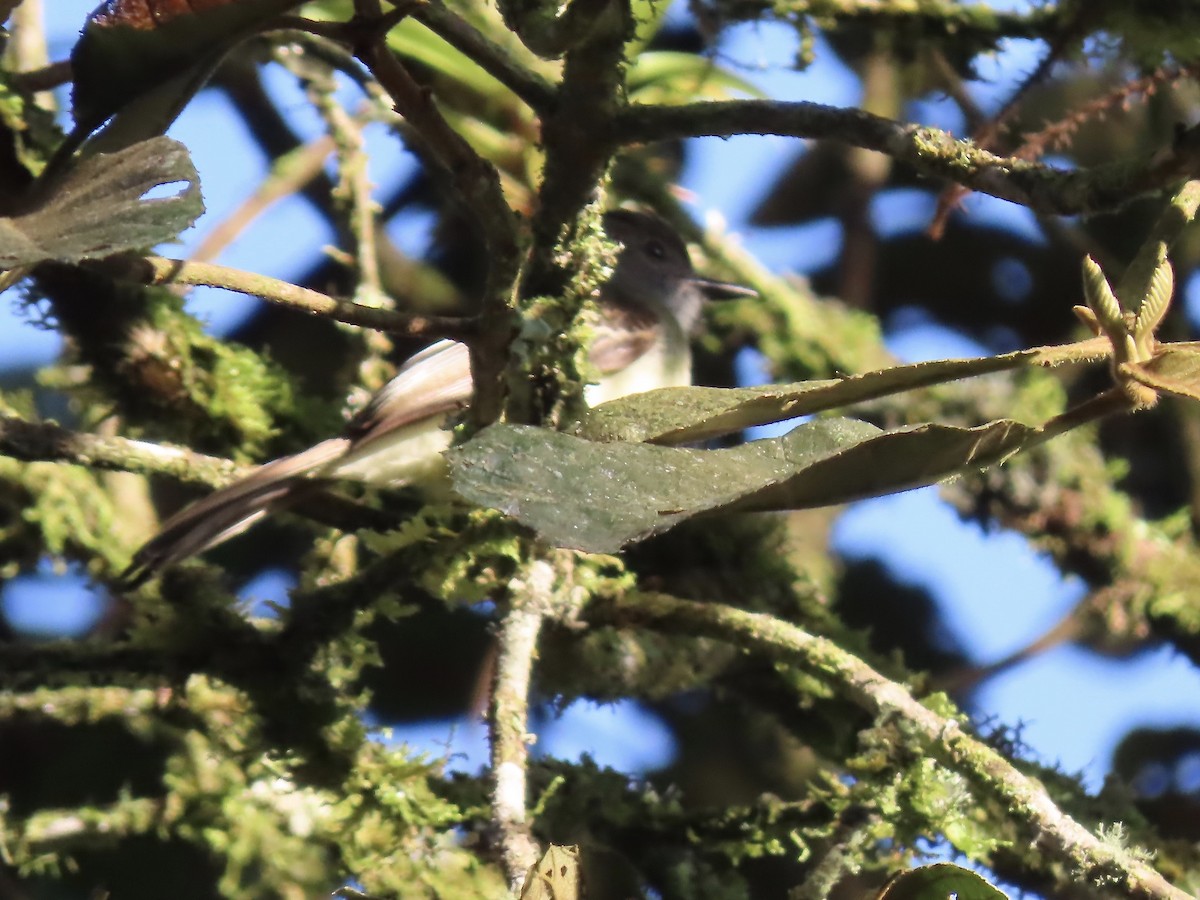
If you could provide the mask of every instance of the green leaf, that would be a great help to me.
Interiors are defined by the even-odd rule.
[[[733,389],[693,387],[666,388],[621,398],[590,409],[575,431],[579,436],[598,441],[614,440],[676,444],[694,442],[758,425],[773,423],[921,387],[1009,369],[1030,362],[1050,362],[1050,351],[1028,350],[998,356],[975,359],[931,361],[879,370],[845,378],[782,385]]]
[[[51,260],[73,263],[108,256],[124,251],[149,247],[175,237],[204,212],[197,173],[183,144],[160,136],[113,154],[100,154],[83,160],[66,174],[34,208],[17,218],[0,218],[0,270]],[[172,196],[143,200],[145,194],[158,186],[180,184],[184,185]]]
[[[1200,400],[1200,342],[1181,342],[1163,345],[1151,360],[1140,364],[1127,364],[1121,368],[1137,381],[1157,391],[1192,400]]]
[[[679,104],[701,99],[726,99],[732,96],[763,97],[763,93],[751,83],[716,64],[710,59],[695,54],[673,51],[650,51],[641,53],[628,70],[627,82],[630,98],[640,103],[654,103]]]
[[[1007,896],[977,874],[961,867],[945,863],[926,866],[900,873],[892,878],[877,895],[876,900],[957,900],[1008,900]]]
[[[825,419],[803,424],[782,437],[723,450],[697,450],[618,442],[600,443],[529,426],[493,426],[447,454],[455,491],[472,502],[499,510],[525,524],[553,545],[595,552],[612,552],[702,513],[803,508],[829,505],[933,483],[966,468],[986,466],[1013,453],[1039,431],[1005,419],[972,429],[930,424],[886,433],[867,423],[850,419]]]
[[[635,64],[637,58],[660,31],[671,4],[666,0],[631,0],[630,10],[636,23],[635,37],[626,44],[625,52],[627,61]]]
[[[104,5],[91,15],[70,56],[73,73],[72,107],[76,125],[69,142],[74,148],[114,115],[121,114],[124,145],[162,133],[206,80],[226,51],[271,18],[299,4],[304,0],[234,0],[223,5],[178,15],[158,25],[144,17],[120,14],[125,5],[116,1]],[[110,141],[103,149],[119,149],[120,144]]]

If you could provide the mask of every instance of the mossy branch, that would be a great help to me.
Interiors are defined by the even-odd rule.
[[[527,808],[527,772],[529,749],[529,697],[533,665],[546,606],[552,593],[555,571],[549,563],[537,561],[530,565],[524,580],[514,580],[512,605],[501,619],[497,640],[498,648],[489,719],[491,741],[492,819],[498,833],[503,866],[510,884],[519,892],[527,871],[537,860],[541,852],[531,834]]]
[[[632,105],[622,110],[613,123],[612,140],[621,145],[692,137],[752,134],[833,140],[886,154],[928,176],[948,180],[968,188],[1029,207],[1038,212],[1061,215],[1091,214],[1116,209],[1138,196],[1169,188],[1200,170],[1200,126],[1182,131],[1171,144],[1148,158],[1068,171],[1040,163],[996,155],[938,129],[893,121],[858,109],[848,109],[801,101],[740,100],[692,103],[673,106]]]
[[[0,454],[24,461],[59,461],[101,469],[149,475],[167,475],[180,481],[217,487],[228,483],[245,469],[230,460],[198,453],[187,449],[112,436],[108,437],[65,429],[54,423],[37,423],[10,416],[0,416]]]
[[[837,644],[769,615],[744,611],[727,605],[693,602],[658,593],[633,593],[597,599],[583,614],[593,624],[636,626],[726,640],[748,652],[787,663],[834,685],[843,695],[879,719],[899,719],[924,752],[947,767],[966,776],[979,789],[1009,809],[1013,817],[1023,822],[1036,844],[1068,866],[1073,878],[1091,885],[1124,891],[1126,896],[1151,900],[1187,900],[1190,895],[1172,886],[1159,872],[1096,836],[1061,811],[1041,784],[1022,773],[1000,754],[967,733],[957,718],[945,716],[922,704],[902,685],[889,679]]]

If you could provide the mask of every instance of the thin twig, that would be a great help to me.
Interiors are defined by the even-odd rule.
[[[191,258],[192,262],[211,262],[258,217],[278,201],[302,189],[322,173],[325,160],[337,149],[330,135],[322,135],[309,143],[285,154],[274,161],[271,171],[254,192],[248,197],[228,216],[214,227],[196,249]]]
[[[429,339],[444,338],[466,339],[475,333],[477,325],[474,318],[417,315],[366,306],[334,298],[322,293],[271,277],[216,264],[150,256],[126,261],[127,267],[118,274],[146,284],[174,284],[218,287],[251,295],[303,312],[350,324],[415,338]]]

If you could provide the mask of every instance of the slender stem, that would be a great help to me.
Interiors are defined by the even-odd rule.
[[[268,301],[314,315],[326,317],[345,323],[411,337],[432,339],[446,337],[464,340],[474,334],[476,326],[473,319],[456,317],[413,315],[363,305],[334,298],[322,293],[271,277],[216,264],[151,256],[133,261],[129,272],[121,272],[145,284],[176,284],[218,287],[259,297]]]
[[[270,173],[249,197],[207,234],[191,257],[191,262],[208,262],[214,260],[258,217],[279,200],[300,190],[322,174],[325,161],[337,149],[333,139],[330,135],[322,135],[309,143],[286,153],[275,160]]]

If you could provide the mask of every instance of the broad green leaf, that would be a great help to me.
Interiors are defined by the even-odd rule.
[[[228,49],[273,17],[299,4],[304,0],[235,0],[219,5],[213,0],[200,10],[180,14],[160,23],[138,9],[145,5],[127,0],[110,0],[91,15],[70,56],[74,78],[72,104],[76,125],[69,142],[74,148],[114,115],[122,114],[126,144],[161,133],[196,92]],[[145,118],[142,129],[135,128],[137,118]],[[111,141],[104,149],[120,149]]]
[[[1135,380],[1158,391],[1180,397],[1200,401],[1200,343],[1182,342],[1162,346],[1157,354],[1148,362],[1141,364],[1130,364],[1123,367]]]
[[[961,867],[944,863],[926,866],[900,873],[892,878],[877,895],[876,900],[1008,900],[1007,896],[977,874]]]
[[[123,251],[148,247],[176,237],[204,212],[197,173],[183,144],[160,136],[113,154],[99,154],[83,160],[58,181],[36,207],[15,218],[0,218],[0,270],[52,260],[74,263],[87,259],[101,258]],[[172,196],[144,200],[146,194],[158,186],[182,185]]]
[[[1039,361],[1047,354],[1040,350],[1028,350],[988,358],[933,361],[884,369],[845,378],[761,387],[732,389],[693,387],[664,388],[611,401],[590,410],[575,431],[584,438],[601,441],[613,440],[673,444],[693,442],[763,424],[777,422],[925,386],[1005,370],[1030,361]]]
[[[416,60],[442,75],[458,82],[483,98],[500,96],[507,92],[500,82],[477,62],[417,20],[408,17],[396,25],[387,34],[387,45],[402,56]],[[496,34],[490,30],[490,16],[496,13],[494,9],[450,2],[448,6],[492,41],[506,35],[513,38],[511,44],[498,45],[498,51],[510,57],[515,64],[547,77],[557,74],[561,67],[559,63],[542,60],[527,51],[515,37],[506,32]],[[347,0],[327,0],[310,5],[305,11],[312,18],[324,21],[346,21],[354,14],[354,5]]]
[[[630,9],[636,23],[635,37],[626,44],[625,52],[627,61],[635,64],[637,58],[659,32],[671,4],[668,0],[631,0]]]
[[[600,443],[529,426],[493,426],[447,454],[455,490],[469,501],[499,510],[525,524],[556,546],[596,552],[615,552],[624,545],[662,531],[698,514],[726,510],[794,509],[834,504],[933,483],[964,469],[988,465],[1011,454],[1039,431],[1005,420],[972,429],[930,425],[885,433],[867,423],[850,419],[825,419],[803,424],[782,437],[719,450],[698,450],[618,442]]]
[[[415,20],[407,19],[395,26],[388,34],[387,41],[390,48],[405,57],[414,59],[449,78],[460,82],[483,97],[492,96],[507,90],[495,78],[472,59]]]
[[[641,53],[628,70],[627,82],[630,98],[641,103],[683,103],[705,98],[712,99],[726,99],[732,96],[763,97],[762,93],[756,86],[723,68],[708,58],[690,53],[671,51],[650,51]]]

